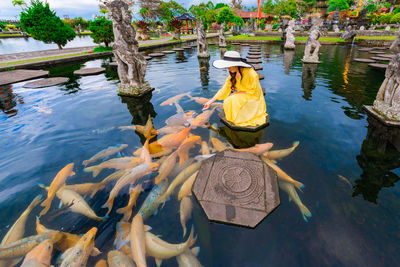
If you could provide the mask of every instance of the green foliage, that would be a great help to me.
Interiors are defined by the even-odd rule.
[[[214,8],[215,9],[219,9],[225,7],[229,7],[229,5],[224,3],[217,3]]]
[[[175,16],[178,16],[187,11],[185,8],[175,1],[171,0],[168,2],[161,2],[159,7],[157,11],[159,16],[160,20],[164,21],[168,21],[172,20]]]
[[[286,0],[288,1],[281,0],[277,0],[276,3],[275,9],[274,10],[276,14],[280,14],[281,13],[284,15],[291,15],[289,16],[294,17],[296,16],[298,7],[297,4],[296,0]]]
[[[21,0],[12,0],[13,7],[14,6],[21,6],[25,5],[25,1]]]
[[[387,8],[388,9],[392,8],[391,7],[391,4],[389,2],[385,2],[384,4],[383,2],[383,6]]]
[[[272,14],[276,5],[275,4],[273,0],[268,0],[264,1],[264,3],[262,7],[262,11],[266,14]]]
[[[329,12],[334,11],[338,8],[340,9],[338,10],[348,10],[350,6],[347,0],[329,0],[328,3],[328,10]]]
[[[391,20],[393,15],[390,13],[385,13],[387,14],[382,14],[378,16],[378,19],[379,23],[384,24],[386,24],[390,23]]]
[[[106,52],[111,51],[114,49],[111,47],[97,46],[99,47],[94,48],[93,51],[95,53],[102,52]]]
[[[20,15],[20,20],[22,29],[29,34],[36,40],[40,40],[46,43],[56,43],[60,49],[65,46],[67,42],[74,39],[76,35],[74,31],[69,27],[63,23],[61,19],[57,16],[55,12],[51,10],[48,3],[43,3],[38,0],[31,0],[30,6],[24,7]]]
[[[235,16],[233,22],[234,23],[239,26],[245,25],[244,24],[244,22],[242,18],[238,16]]]
[[[89,21],[87,21],[81,17],[76,17],[78,18],[70,19],[64,19],[62,20],[64,23],[65,24],[73,29],[78,27],[78,25],[80,25],[82,30],[84,29],[88,29],[89,25]]]
[[[393,15],[390,21],[390,23],[394,24],[399,23],[400,23],[400,13],[396,13],[398,14]]]
[[[141,8],[139,12],[142,17],[142,18],[146,18],[149,12],[146,8]]]
[[[224,23],[232,22],[234,21],[235,15],[232,10],[228,7],[223,7],[219,12],[217,16],[217,22],[220,24],[226,22]]]
[[[400,13],[400,7],[396,7],[393,12],[395,14],[396,14]]]
[[[366,8],[369,14],[370,13],[371,13],[377,10],[378,8],[372,0],[371,0],[367,2]]]
[[[212,23],[217,21],[217,12],[216,14],[215,10],[207,10],[206,14],[205,12],[204,18],[207,24],[212,24]]]
[[[0,28],[3,30],[5,30],[7,23],[5,22],[0,22]]]
[[[89,28],[92,33],[90,35],[95,43],[100,43],[104,42],[106,46],[107,47],[114,39],[114,37],[112,25],[112,21],[106,19],[105,17],[101,16],[91,22]]]

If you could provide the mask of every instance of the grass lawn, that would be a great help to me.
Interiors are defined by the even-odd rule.
[[[281,39],[281,37],[251,37],[247,35],[236,35],[238,36],[233,36],[226,39],[231,40],[267,40],[280,41]]]
[[[394,40],[398,37],[395,35],[393,36],[356,36],[356,40],[364,39],[377,40]]]
[[[0,37],[21,37],[24,35],[20,34],[6,34],[0,33]]]
[[[321,37],[320,36],[319,41],[332,42],[346,42],[346,41],[337,37]],[[309,37],[295,37],[295,40],[298,41],[307,41],[307,38]]]
[[[0,63],[0,67],[2,67],[12,65],[28,63],[37,62],[47,60],[57,59],[62,58],[67,58],[69,57],[82,55],[89,54],[88,52],[81,52],[79,53],[71,54],[55,56],[48,57],[38,58],[23,60],[16,61],[10,62]]]

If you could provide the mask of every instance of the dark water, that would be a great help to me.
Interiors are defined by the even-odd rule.
[[[250,145],[255,142],[273,142],[276,149],[289,147],[296,140],[300,141],[299,147],[289,156],[278,162],[279,166],[294,178],[304,183],[306,187],[300,197],[313,214],[308,223],[304,221],[296,205],[289,201],[286,192],[280,191],[281,205],[254,230],[208,222],[199,205],[195,204],[192,219],[187,225],[193,224],[198,237],[196,245],[201,247],[199,259],[204,266],[394,266],[398,264],[400,244],[400,190],[398,181],[400,174],[399,134],[389,130],[365,115],[361,105],[372,104],[385,72],[370,68],[365,64],[350,61],[354,57],[368,56],[347,46],[322,46],[321,65],[301,65],[304,47],[298,46],[294,52],[283,52],[280,46],[263,46],[263,52],[269,52],[262,64],[265,77],[260,83],[266,90],[266,103],[271,122],[270,126],[254,135],[228,131],[214,114],[210,121],[221,127],[223,135],[237,146]],[[71,74],[76,69],[103,65],[107,60],[90,61],[85,63],[52,68],[50,76],[68,76],[72,79],[65,85],[35,90],[22,88],[23,82],[1,89],[2,112],[0,116],[1,153],[0,168],[0,237],[4,235],[20,214],[37,194],[46,194],[36,185],[40,183],[49,184],[58,171],[68,163],[74,162],[76,175],[68,179],[68,183],[98,182],[112,172],[104,170],[96,179],[83,172],[81,162],[108,146],[125,143],[130,145],[122,154],[126,156],[142,145],[143,138],[130,131],[120,131],[116,127],[133,124],[144,124],[149,114],[154,117],[155,128],[165,126],[164,120],[176,113],[174,106],[158,106],[161,102],[177,94],[189,92],[194,96],[212,97],[225,81],[228,72],[215,69],[205,62],[199,62],[195,50],[150,60],[146,78],[155,89],[151,98],[142,101],[116,96],[116,71],[108,68],[105,74],[86,77],[76,77]],[[68,212],[44,217],[42,221],[47,227],[82,234],[94,225],[100,229],[95,243],[104,253],[100,256],[90,259],[88,266],[107,255],[115,236],[115,225],[122,217],[114,211],[126,204],[128,196],[125,188],[114,203],[114,208],[107,221],[99,223],[79,215]],[[182,231],[179,220],[179,202],[173,197],[158,214],[145,222],[153,228],[152,232],[169,242],[182,242]],[[107,210],[101,209],[113,185],[109,186],[87,202],[102,217]],[[201,106],[184,97],[180,103],[185,110],[201,111]],[[32,213],[27,223],[27,235],[34,234],[34,217],[41,210],[37,208]],[[194,133],[207,140],[209,133],[207,129],[195,129]],[[220,50],[211,46],[211,61],[220,57]],[[177,266],[176,259],[164,261],[163,266]],[[353,186],[338,178],[338,174],[348,178]],[[58,200],[54,200],[50,215],[56,211]],[[244,55],[248,49],[234,46],[228,49],[239,49]],[[147,194],[147,190],[138,200],[139,208]],[[154,259],[147,257],[148,266],[155,266]]]
[[[17,37],[19,38],[0,38],[0,54],[4,54],[35,51],[41,50],[52,49],[58,49],[58,46],[55,44],[47,44],[41,41],[36,40],[30,37],[28,38],[23,38]],[[80,36],[76,36],[72,41],[68,42],[65,48],[70,48],[75,47],[96,45],[93,40],[89,35],[84,35]]]

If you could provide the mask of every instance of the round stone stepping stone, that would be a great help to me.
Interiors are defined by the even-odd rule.
[[[250,59],[257,59],[261,58],[261,55],[248,55],[247,58]]]
[[[247,59],[247,63],[251,64],[255,64],[260,63],[262,62],[261,58],[257,59]]]
[[[259,80],[263,80],[264,79],[264,75],[259,73],[258,72],[259,78]]]
[[[190,46],[184,46],[181,48],[186,49],[192,49],[192,47]]]
[[[353,60],[357,62],[368,63],[376,63],[376,61],[372,59],[361,58],[357,58]]]
[[[239,45],[244,46],[249,46],[249,44],[242,43]]]
[[[161,57],[166,55],[163,53],[151,53],[149,54],[148,55],[148,56],[153,57]]]
[[[215,43],[211,42],[209,43],[207,44],[209,45],[215,45]]]
[[[368,65],[375,68],[385,69],[389,66],[386,64],[375,63],[372,63],[368,64]]]
[[[248,54],[249,52],[249,54],[252,53],[256,53],[260,54],[261,52],[261,50],[249,50]]]
[[[258,51],[250,51],[249,50],[248,55],[260,55],[262,54]]]
[[[259,45],[250,45],[250,48],[261,48],[261,46]]]
[[[86,68],[75,71],[74,72],[75,75],[85,76],[88,75],[94,75],[102,73],[105,71],[105,68],[100,67],[98,68]]]
[[[162,53],[167,54],[171,54],[176,52],[172,50],[164,50],[166,51],[162,51]]]
[[[263,66],[259,64],[254,64],[252,65],[253,67],[256,71],[258,70],[262,70],[263,68]]]
[[[232,43],[232,45],[241,45],[241,43]]]
[[[182,48],[176,47],[178,48],[173,48],[173,51],[184,51],[184,49]]]
[[[397,55],[389,54],[379,54],[379,57],[385,57],[391,59],[395,57]]]
[[[66,83],[67,81],[68,83],[69,78],[63,77],[55,77],[53,78],[48,78],[42,79],[37,81],[29,82],[23,85],[23,87],[28,88],[40,88],[52,86]]]
[[[374,47],[373,50],[386,50],[390,47]]]
[[[372,48],[361,48],[357,50],[363,52],[368,52],[374,49]]]
[[[116,62],[110,62],[109,65],[111,67],[118,67],[118,63]]]
[[[193,47],[197,48],[197,44],[192,44],[191,47]]]
[[[381,51],[371,51],[368,53],[375,54],[385,54],[385,52]]]
[[[151,60],[153,58],[149,56],[144,56],[145,60]]]
[[[390,61],[390,58],[384,57],[371,57],[371,59],[379,61]]]

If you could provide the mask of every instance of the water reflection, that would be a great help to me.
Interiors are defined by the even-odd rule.
[[[18,104],[16,103],[23,104],[24,104],[23,98],[17,94],[13,93],[12,86],[13,85],[4,85],[0,86],[0,108],[8,117],[12,117],[16,115],[17,115],[18,110],[14,107]]]
[[[187,57],[185,55],[184,51],[177,51],[176,56],[176,62],[178,63],[182,63],[187,61]]]
[[[61,65],[55,66],[50,69],[49,70],[49,76],[52,77],[68,77],[69,79],[67,83],[63,86],[59,89],[65,91],[67,95],[76,93],[81,90],[79,80],[82,77],[74,75],[73,72],[82,68],[83,68],[84,64],[85,63],[73,63],[75,64]]]
[[[127,104],[127,107],[132,117],[131,125],[145,125],[150,115],[153,118],[158,114],[155,112],[153,104],[150,101],[152,97],[152,93],[149,93],[141,98],[127,97],[122,96],[121,98],[121,102]]]
[[[218,133],[226,139],[230,143],[236,148],[246,148],[251,147],[257,144],[261,143],[262,138],[265,128],[259,130],[255,132],[251,132],[234,130],[226,126],[223,126],[218,129]]]
[[[400,180],[400,177],[392,171],[400,167],[400,128],[387,127],[374,118],[370,117],[367,122],[369,122],[367,135],[362,145],[360,153],[356,160],[363,171],[361,178],[355,181],[353,196],[362,195],[365,200],[376,203],[380,190],[385,187],[392,187],[396,182]]]
[[[198,58],[200,74],[201,83],[203,87],[203,88],[209,85],[209,68],[210,70],[209,58]]]
[[[301,87],[303,88],[304,95],[303,93],[303,98],[309,101],[310,101],[312,96],[312,92],[315,88],[315,83],[316,73],[318,66],[318,64],[303,64],[302,73],[302,83]]]
[[[284,59],[283,57],[284,64],[285,74],[289,75],[290,73],[290,67],[293,61],[295,55],[295,51],[293,50],[285,50],[284,53]]]

